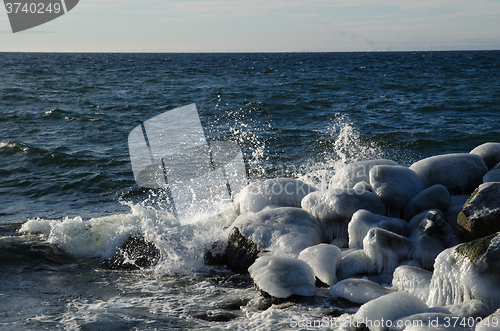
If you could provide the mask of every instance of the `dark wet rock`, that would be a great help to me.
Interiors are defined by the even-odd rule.
[[[251,299],[239,299],[237,300],[220,304],[219,307],[221,309],[236,311],[241,309],[241,307],[243,307],[247,305],[250,300]]]
[[[199,319],[212,322],[227,322],[232,320],[238,317],[237,315],[231,313],[225,312],[209,312],[205,313],[202,313],[196,314],[192,317]]]
[[[226,245],[221,242],[215,242],[210,249],[206,251],[204,256],[204,260],[207,265],[226,265],[227,263],[227,249]]]
[[[464,231],[463,235],[465,241],[471,241],[500,231],[500,183],[496,182],[490,182],[480,185],[467,201],[458,216],[458,225]]]
[[[245,238],[240,232],[238,228],[236,227],[231,230],[228,239],[228,244],[226,254],[227,267],[231,270],[238,273],[243,274],[248,273],[248,268],[254,263],[258,256],[260,250],[256,244],[250,239]]]
[[[111,267],[118,269],[135,270],[148,268],[157,264],[161,257],[161,252],[152,242],[146,241],[143,237],[131,236],[120,248],[118,254],[113,257],[110,263]]]

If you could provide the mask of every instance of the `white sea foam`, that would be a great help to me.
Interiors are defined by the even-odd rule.
[[[130,213],[117,214],[85,220],[80,217],[71,218],[67,217],[62,220],[32,219],[23,224],[19,232],[23,234],[39,234],[46,242],[58,246],[76,257],[95,257],[103,259],[109,259],[113,257],[129,237],[133,235],[138,235],[151,242],[159,249],[162,257],[159,263],[154,267],[154,271],[163,274],[182,274],[204,269],[204,255],[206,251],[216,240],[224,243],[223,228],[231,223],[235,216],[230,213],[210,218],[188,226],[181,226],[178,220],[169,212],[140,204],[125,203],[130,207]]]

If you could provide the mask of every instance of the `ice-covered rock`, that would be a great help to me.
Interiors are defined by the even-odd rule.
[[[227,264],[230,269],[237,272],[245,273],[247,269],[255,260],[259,252],[264,251],[269,251],[272,255],[281,256],[297,257],[300,252],[306,248],[324,242],[324,233],[323,228],[317,219],[313,217],[307,212],[299,208],[289,207],[281,207],[279,208],[265,209],[256,213],[246,213],[241,215],[236,219],[228,230]]]
[[[427,303],[431,306],[455,305],[470,301],[475,299],[485,304],[491,312],[500,308],[500,279],[498,276],[500,273],[500,234],[493,235],[447,249],[440,254],[436,259],[430,287],[430,293]]]
[[[384,165],[399,166],[396,162],[390,160],[384,159],[377,159],[375,160],[368,160],[360,161],[349,164],[345,167],[341,169],[335,175],[330,182],[330,187],[354,188],[355,185],[363,181],[369,184],[369,173],[372,168],[378,165]]]
[[[406,236],[410,236],[415,230],[419,225],[420,221],[425,218],[433,219],[438,216],[442,218],[444,217],[444,215],[442,211],[436,209],[432,209],[432,210],[425,211],[417,215],[416,215],[410,220],[406,229]]]
[[[499,163],[490,170],[487,172],[485,176],[483,176],[483,183],[490,182],[500,182],[500,163]]]
[[[500,143],[494,142],[488,142],[474,148],[470,153],[475,154],[481,157],[484,161],[488,168],[488,170],[492,168],[500,162]]]
[[[392,284],[394,289],[398,291],[404,291],[409,293],[415,296],[424,301],[427,301],[429,294],[429,288],[432,276],[432,272],[423,269],[410,266],[404,265],[397,267],[393,274],[393,279]]]
[[[409,331],[473,331],[469,329],[465,329],[461,326],[454,326],[455,322],[453,315],[448,313],[434,312],[423,312],[423,313],[411,315],[400,319],[394,322],[389,331],[400,331],[402,330]]]
[[[468,153],[462,154],[450,154],[434,156],[421,160],[411,165],[410,169],[417,173],[426,187],[429,187],[438,184],[445,186],[452,195],[466,194],[470,194],[476,187],[482,183],[482,179],[488,169],[482,158],[477,155]]]
[[[494,330],[496,331],[500,330],[500,308],[493,313],[485,318],[479,323],[476,326],[475,331],[490,331]]]
[[[253,280],[255,285],[261,292],[264,296],[268,296],[276,298],[287,298],[293,295],[306,296],[312,296],[316,294],[315,283],[315,277],[312,268],[304,261],[294,258],[271,256],[264,256],[258,258],[248,269],[250,275]]]
[[[342,251],[336,246],[328,244],[319,244],[307,248],[300,252],[298,259],[303,260],[311,266],[317,279],[330,286],[337,282],[337,278],[336,274],[342,257]]]
[[[390,272],[392,273],[399,263],[407,258],[411,244],[408,238],[402,236],[386,230],[378,228],[374,228],[369,230],[363,241],[363,250],[365,253],[377,267],[378,273],[385,272]]]
[[[354,190],[359,192],[360,191],[366,191],[373,192],[373,189],[370,184],[364,181],[361,181],[354,185],[353,188]]]
[[[447,189],[442,185],[436,184],[420,192],[411,199],[405,207],[404,212],[404,219],[408,221],[414,216],[420,213],[430,209],[438,209],[444,211],[448,209],[451,205],[452,201],[449,193]]]
[[[386,288],[375,282],[371,281],[367,279],[353,278],[349,278],[341,281],[336,284],[329,289],[329,294],[335,297],[339,297],[350,301],[359,304],[363,304],[367,302],[375,299],[382,296],[394,292],[390,289]]]
[[[491,312],[485,304],[480,301],[474,299],[460,304],[445,306],[445,307],[452,315],[460,317],[471,318],[478,320],[487,317]]]
[[[400,319],[408,316],[418,314],[424,312],[428,307],[425,302],[410,294],[405,292],[395,292],[380,297],[369,302],[361,306],[357,313],[353,316],[355,321],[361,321],[371,331],[377,331],[388,330],[391,326],[396,324],[395,322]]]
[[[405,231],[407,224],[404,220],[385,216],[373,213],[364,209],[360,209],[354,213],[351,220],[348,225],[349,245],[350,248],[363,247],[363,240],[370,229],[375,228],[380,228],[402,235]]]
[[[399,218],[406,205],[415,195],[424,190],[424,186],[419,176],[411,170],[407,168],[399,166],[380,165],[372,168],[369,175],[370,179],[370,184],[373,188],[373,192],[379,196],[387,208],[387,216]]]
[[[367,256],[363,250],[353,250],[353,251],[345,255],[342,259],[339,266],[337,275],[339,279],[343,280],[349,278],[356,276],[361,276],[375,274],[377,273],[377,265],[372,262],[371,258]]]
[[[454,246],[460,243],[460,241],[451,226],[446,222],[435,212],[432,211],[427,214],[425,218],[421,219],[416,228],[411,234],[409,238],[411,242],[411,248],[409,254],[409,258],[418,261],[421,267],[425,269],[432,270],[435,259],[444,249]]]
[[[373,193],[366,191],[358,192],[352,189],[332,189],[327,191],[322,191],[312,192],[303,199],[301,204],[303,209],[309,212],[323,224],[328,242],[331,242],[334,238],[341,237],[348,237],[347,226],[352,216],[358,209],[365,209],[377,214],[385,214],[386,210],[385,206],[378,196]]]
[[[480,238],[500,231],[500,182],[489,182],[480,185],[474,192],[464,206],[457,219],[458,224],[464,232],[464,239],[468,241]]]
[[[239,208],[241,214],[248,212],[258,212],[270,205],[294,207],[300,207],[302,199],[309,193],[316,191],[314,187],[309,185],[302,181],[296,179],[286,178],[276,178],[257,182],[253,182],[242,189],[235,199],[235,203]]]

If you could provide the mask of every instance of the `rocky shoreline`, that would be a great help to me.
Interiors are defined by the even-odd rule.
[[[233,271],[244,274],[248,272],[261,295],[282,300],[299,296],[316,296],[316,286],[330,286],[329,295],[361,305],[354,317],[362,321],[390,321],[390,325],[361,325],[371,330],[404,330],[409,321],[433,321],[432,330],[451,330],[447,322],[451,319],[472,319],[474,325],[463,325],[463,329],[473,330],[498,329],[500,324],[500,191],[500,143],[485,143],[466,153],[433,156],[416,162],[409,167],[403,167],[389,160],[371,160],[357,162],[349,165],[332,179],[327,187],[318,187],[297,179],[271,179],[250,184],[239,193],[236,200],[236,209],[239,215],[227,230],[227,248],[218,261],[224,263]]]

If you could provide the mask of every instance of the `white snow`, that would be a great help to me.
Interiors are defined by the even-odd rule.
[[[319,245],[312,246],[305,249],[299,254],[298,259],[302,260],[309,264],[312,268],[316,277],[324,283],[331,286],[337,282],[337,277],[336,275],[338,267],[342,258],[342,251],[336,246],[328,244],[317,244]]]
[[[350,278],[341,281],[334,285],[330,287],[329,294],[335,297],[338,297],[346,299],[354,303],[363,304],[367,302],[375,299],[382,296],[393,292],[391,289],[385,288],[376,282],[365,279],[354,278]]]
[[[380,297],[369,302],[361,306],[357,313],[354,316],[355,320],[359,321],[363,321],[370,331],[377,331],[388,330],[391,325],[397,320],[407,316],[422,313],[428,308],[425,302],[410,294],[405,292],[395,292]]]
[[[382,215],[376,214],[366,210],[361,209],[354,213],[350,222],[348,225],[349,245],[350,248],[363,247],[363,240],[370,229],[377,227],[402,235],[405,231],[407,224],[405,220],[387,217]]]
[[[316,191],[317,189],[299,180],[288,178],[277,178],[273,179],[269,179],[264,181],[254,182],[243,188],[240,193],[235,197],[235,202],[238,207],[241,214],[248,212],[256,212],[260,211],[269,205],[296,207],[300,207],[302,199],[309,193]]]
[[[264,256],[258,258],[248,269],[251,277],[258,288],[276,298],[286,298],[292,295],[311,296],[316,295],[315,282],[315,278],[313,270],[306,262],[294,258],[270,256]]]

